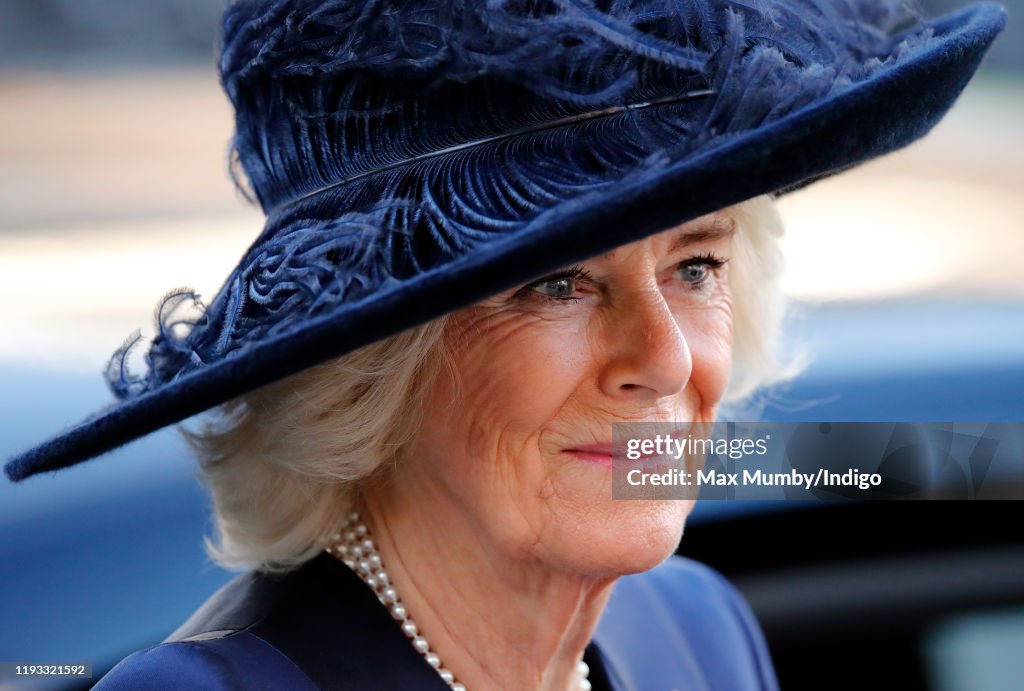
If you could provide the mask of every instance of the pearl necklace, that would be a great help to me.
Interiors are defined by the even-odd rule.
[[[324,550],[347,565],[373,590],[380,602],[388,608],[392,617],[400,623],[402,631],[411,641],[415,648],[453,691],[466,691],[465,686],[455,680],[453,673],[443,665],[438,655],[432,651],[430,644],[420,632],[399,597],[389,578],[366,525],[362,523],[357,513],[352,512],[341,531],[332,536],[332,543]],[[576,667],[580,677],[577,691],[590,691],[591,685],[587,678],[589,671],[588,665],[582,659]]]

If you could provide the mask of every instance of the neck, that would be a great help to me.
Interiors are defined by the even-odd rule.
[[[562,691],[579,687],[577,663],[581,660],[609,596],[615,577],[589,576],[553,571],[531,558],[514,558],[497,552],[451,503],[412,501],[393,484],[363,497],[361,511],[392,583],[419,628],[444,664],[467,689],[515,688]]]

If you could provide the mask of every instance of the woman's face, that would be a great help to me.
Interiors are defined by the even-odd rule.
[[[426,496],[463,515],[482,541],[507,556],[597,577],[648,570],[672,553],[679,541],[692,501],[612,500],[610,458],[580,449],[612,442],[612,423],[630,421],[711,421],[725,388],[731,364],[732,303],[727,270],[732,247],[733,220],[722,211],[619,248],[532,283],[494,296],[452,315],[450,334],[461,386],[447,373],[438,378],[430,394],[424,422],[404,461],[402,477],[420,486],[416,496]]]

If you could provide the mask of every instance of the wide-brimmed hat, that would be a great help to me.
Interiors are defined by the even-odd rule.
[[[129,375],[125,363],[133,339],[114,354],[105,374],[117,401],[80,424],[11,460],[4,468],[11,481],[72,465],[259,387],[559,268],[758,195],[780,194],[908,144],[926,133],[952,105],[1006,21],[1002,6],[982,3],[937,20],[923,20],[895,0],[433,0],[393,3],[367,0],[238,0],[224,14],[220,65],[223,85],[236,110],[235,157],[240,180],[267,213],[265,228],[200,315],[182,318],[180,309],[199,302],[192,291],[175,291],[161,301],[144,375]]]

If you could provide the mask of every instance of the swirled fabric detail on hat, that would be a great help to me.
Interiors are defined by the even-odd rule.
[[[150,348],[145,376],[130,375],[125,364],[130,346],[117,350],[108,367],[107,379],[117,398],[131,398],[271,337],[278,337],[341,306],[399,287],[417,275],[439,269],[485,245],[491,245],[555,209],[604,195],[610,187],[655,175],[669,161],[702,154],[723,137],[766,125],[862,80],[893,61],[924,46],[932,36],[901,3],[890,0],[667,0],[585,2],[576,0],[413,3],[240,0],[225,13],[221,67],[223,84],[237,111],[233,148],[252,193],[269,215],[265,229],[202,315],[185,321],[173,316],[189,291],[172,292],[158,310],[158,333]]]
[[[648,0],[589,2],[582,0],[504,0],[401,3],[375,1],[243,0],[227,9],[221,64],[222,80],[238,114],[234,148],[260,202],[267,211],[311,191],[396,162],[548,120],[611,105],[642,101],[722,82],[714,110],[695,114],[693,132],[732,131],[753,127],[867,75],[899,53],[897,34],[915,21],[901,0]]]

